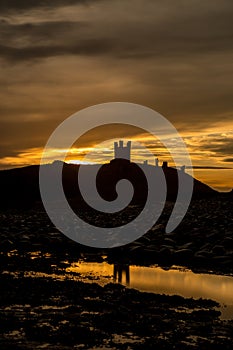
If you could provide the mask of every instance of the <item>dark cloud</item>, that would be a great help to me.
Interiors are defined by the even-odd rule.
[[[210,150],[214,152],[220,154],[218,155],[223,155],[223,156],[228,154],[229,155],[233,154],[233,139],[230,139],[226,138],[226,140],[221,139],[221,143],[215,142],[215,140],[211,141],[211,143],[209,144],[205,144],[205,148],[206,150]]]
[[[98,39],[91,39],[77,42],[72,45],[37,46],[35,46],[20,48],[5,46],[0,45],[0,55],[7,60],[17,62],[30,60],[37,60],[41,58],[45,58],[49,57],[69,55],[98,55],[108,51],[111,45],[106,39],[105,43],[103,40],[99,41]]]
[[[88,3],[95,1],[93,0],[56,0],[56,2],[55,2],[48,0],[1,0],[0,3],[0,12],[1,14],[14,12],[32,10],[30,9],[47,8],[54,8],[66,6],[70,5],[85,4],[90,4]]]
[[[20,38],[31,43],[35,40],[45,40],[49,38],[52,40],[50,41],[56,40],[56,38],[67,33],[69,34],[82,28],[86,28],[87,24],[83,21],[78,21],[74,22],[70,21],[46,21],[35,23],[30,22],[19,24],[13,24],[6,20],[2,20],[0,23],[0,31],[2,35],[2,42],[6,41],[14,41],[14,39]]]
[[[187,167],[189,166],[185,167],[188,169],[192,168],[193,169],[204,169],[209,170],[207,169],[212,170],[210,169],[215,170],[215,169],[218,170],[216,169],[222,170],[233,169],[229,167],[213,166],[197,166]]]
[[[143,10],[141,16],[138,7],[141,1],[136,1],[135,12],[131,10],[135,17],[131,18],[131,13],[128,14],[129,19],[124,16],[124,7],[121,1],[117,4],[112,3],[112,7],[106,9],[108,16],[105,15],[105,6],[100,7],[103,12],[102,19],[100,14],[93,17],[87,13],[86,21],[67,21],[62,20],[49,22],[49,21],[30,22],[21,24],[10,23],[5,20],[0,22],[1,44],[1,56],[7,59],[16,61],[29,60],[54,56],[83,54],[88,55],[97,55],[101,54],[118,59],[136,60],[157,59],[181,61],[188,60],[193,63],[194,56],[212,55],[218,53],[233,54],[233,28],[232,23],[233,5],[232,1],[224,0],[216,11],[215,7],[216,1],[209,3],[209,12],[205,6],[198,7],[198,1],[190,1],[190,5],[179,8],[169,1],[170,6],[168,11],[156,1],[153,4],[148,0],[148,11]],[[0,11],[5,9],[22,9],[40,7],[54,7],[54,12],[58,6],[64,5],[86,3],[82,1],[67,1],[63,0],[57,1],[55,6],[51,1],[28,1],[0,1]],[[115,15],[122,12],[122,17],[115,19]],[[182,0],[177,2],[184,5]],[[150,12],[150,6],[154,17]],[[112,22],[108,20],[112,17]]]
[[[18,120],[13,123],[6,121],[0,121],[0,128],[1,132],[0,137],[0,158],[5,157],[11,157],[16,156],[24,150],[36,147],[44,147],[50,135],[59,124],[61,122],[55,119],[51,120],[44,119],[46,120],[22,121]],[[87,147],[94,146],[106,140],[110,139],[126,137],[130,138],[132,137],[139,136],[145,131],[129,125],[115,124],[110,124],[94,128],[84,134],[74,143],[74,147]],[[60,143],[57,147],[63,147]]]
[[[15,25],[4,21],[0,24],[1,41],[0,39],[0,56],[7,61],[21,62],[22,61],[27,60],[31,61],[49,57],[69,55],[96,55],[106,53],[113,46],[109,39],[103,38],[98,38],[98,36],[92,35],[90,37],[86,37],[81,30],[85,31],[89,24],[83,22],[53,21],[49,22],[29,23]]]
[[[23,150],[30,148],[37,147],[44,147],[49,135],[54,129],[58,123],[55,120],[51,121],[45,120],[29,121],[25,122],[18,120],[13,123],[6,121],[0,121],[0,131],[1,129],[0,138],[0,158],[5,157],[17,156]],[[35,129],[37,131],[35,134]]]
[[[229,163],[233,163],[233,158],[227,158],[223,159],[223,161],[228,163],[229,161]]]
[[[211,156],[209,153],[209,158],[214,158],[224,162],[231,162],[231,157],[233,153],[233,132],[223,135],[220,133],[209,134],[209,135],[202,137],[200,134],[200,137],[196,137],[194,142],[191,138],[186,138],[187,143],[192,150],[196,150],[198,146],[198,151],[201,155],[202,151],[204,153],[202,154],[211,152]],[[225,157],[228,156],[227,158]]]

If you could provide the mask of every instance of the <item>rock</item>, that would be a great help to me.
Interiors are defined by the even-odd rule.
[[[227,263],[232,261],[228,258],[229,257],[224,256],[216,256],[212,258],[214,259],[213,260],[214,264],[229,264]]]
[[[164,241],[165,244],[173,247],[175,245],[175,241],[173,239],[169,238],[165,238]]]
[[[179,247],[180,250],[187,249],[191,249],[192,246],[193,248],[194,243],[193,242],[189,242],[187,243],[186,243],[180,246]]]
[[[181,249],[177,250],[174,254],[174,258],[178,261],[184,263],[182,262],[187,262],[191,260],[193,257],[193,251],[190,249]]]
[[[233,249],[233,238],[229,237],[227,237],[223,240],[223,244],[226,249]]]
[[[212,250],[213,254],[216,255],[223,255],[225,254],[225,250],[223,246],[219,245],[215,245]]]
[[[211,251],[205,250],[200,250],[197,252],[197,256],[198,255],[208,258],[212,258],[213,254]]]
[[[209,260],[206,256],[202,255],[199,253],[195,253],[193,259],[194,257],[194,262],[195,262],[197,266],[202,267],[207,267],[205,266],[209,264],[206,264],[210,261]]]
[[[173,249],[169,249],[171,248],[167,246],[164,246],[160,249],[158,257],[160,263],[165,264],[163,263],[169,264],[172,258],[173,253]]]

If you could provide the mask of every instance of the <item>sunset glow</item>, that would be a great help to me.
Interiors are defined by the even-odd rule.
[[[189,5],[184,3],[178,12],[177,7],[173,2],[167,7],[161,3],[138,0],[134,1],[133,9],[130,1],[107,2],[103,0],[96,2],[61,2],[55,7],[50,2],[23,5],[25,12],[15,3],[9,6],[1,5],[1,18],[0,29],[2,33],[0,58],[1,88],[0,92],[1,106],[0,124],[1,128],[0,151],[0,169],[4,169],[40,163],[41,154],[49,136],[59,124],[72,114],[86,107],[104,102],[123,101],[141,104],[156,110],[169,120],[178,130],[186,143],[194,166],[203,168],[195,170],[195,176],[215,188],[226,191],[232,189],[231,170],[221,170],[217,172],[206,167],[233,168],[233,133],[232,76],[232,25],[229,19],[230,2],[222,3],[216,14],[214,3],[209,1],[198,6],[192,1]],[[80,162],[85,154],[91,153],[87,161],[100,163],[109,161],[113,155],[112,143],[120,138],[144,143],[156,155],[162,160],[168,160],[172,167],[172,162],[166,150],[149,137],[123,126],[118,134],[114,134],[115,128],[96,132],[82,138],[79,144],[71,149],[67,157],[67,161]],[[143,163],[145,154],[137,148],[132,149],[132,160]],[[65,154],[67,149],[51,150],[51,155]],[[107,139],[103,147],[97,146]],[[153,156],[149,162],[153,164]]]
[[[233,167],[231,162],[226,162],[226,155],[213,149],[223,147],[227,140],[233,139],[233,132],[221,133],[213,133],[208,133],[188,135],[183,136],[192,159],[194,175],[197,179],[206,183],[210,186],[221,191],[229,191],[233,186]],[[113,143],[119,139],[111,139],[91,147],[73,147],[70,149],[53,149],[48,153],[48,157],[46,163],[51,163],[54,159],[58,159],[66,154],[66,162],[76,164],[86,164],[107,163],[114,157]],[[149,135],[142,134],[128,137],[132,140],[132,162],[141,163],[148,159],[148,164],[155,165],[155,157],[159,158],[161,165],[163,161],[168,161],[170,166],[174,166],[174,163],[167,149],[155,139]],[[14,157],[3,157],[1,160],[1,167],[4,169],[11,167],[20,167],[28,165],[39,164],[43,152],[43,148],[32,148],[30,149],[25,149]],[[212,142],[212,150],[208,146]],[[147,152],[145,149],[147,146]]]

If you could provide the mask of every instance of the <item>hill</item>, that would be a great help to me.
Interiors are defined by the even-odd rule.
[[[131,204],[142,204],[146,201],[147,195],[147,182],[143,170],[145,166],[152,173],[156,167],[149,165],[143,165],[141,169],[137,164],[123,159],[117,159],[103,165],[98,173],[96,180],[98,191],[105,200],[114,200],[117,195],[115,187],[119,180],[125,178],[131,182],[134,188],[134,195]],[[34,165],[21,168],[0,171],[0,175],[1,207],[29,207],[41,201],[39,186],[39,165]],[[76,182],[80,165],[63,163],[63,183],[65,194],[71,200],[75,200],[81,205],[85,205]],[[169,167],[163,169],[167,184],[167,200],[175,201],[178,188],[178,174],[179,170]],[[193,198],[205,198],[218,195],[219,193],[200,181],[194,178],[194,183]],[[55,169],[57,161],[52,164],[46,165],[48,173],[52,174]],[[84,165],[87,176],[96,165]],[[185,174],[183,175],[188,177],[191,175]]]

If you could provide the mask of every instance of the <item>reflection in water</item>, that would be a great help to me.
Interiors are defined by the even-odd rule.
[[[114,268],[113,275],[114,282],[117,282],[122,283],[122,279],[123,273],[125,276],[125,284],[128,286],[130,282],[130,269],[129,265],[121,264],[114,264]]]
[[[151,292],[159,294],[174,295],[179,295],[188,298],[192,297],[196,299],[202,298],[214,300],[222,304],[222,317],[226,319],[233,318],[233,278],[229,276],[225,276],[210,274],[198,274],[188,270],[183,270],[178,268],[174,268],[169,270],[165,270],[159,267],[130,266],[123,264],[122,265],[116,264],[114,266],[106,262],[100,263],[77,262],[66,268],[66,272],[75,272],[80,274],[80,278],[87,276],[93,276],[92,280],[98,281],[98,283],[103,284],[109,283],[109,279],[113,279],[113,281],[118,282],[136,289],[143,291]],[[228,307],[223,307],[225,304]]]

